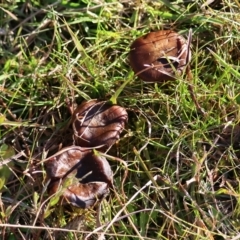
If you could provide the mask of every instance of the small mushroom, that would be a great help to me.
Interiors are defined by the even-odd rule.
[[[74,112],[72,122],[73,126],[75,143],[82,147],[101,147],[103,150],[108,148],[114,144],[119,138],[121,133],[124,128],[128,118],[127,112],[124,108],[117,105],[114,105],[109,102],[100,102],[96,100],[91,100],[81,104]]]
[[[190,49],[189,47],[191,39],[191,34],[190,32],[188,42],[182,36],[175,32],[170,30],[162,30],[155,32],[151,32],[143,36],[136,39],[132,44],[130,48],[130,52],[129,57],[130,64],[133,70],[139,77],[145,81],[152,82],[162,82],[175,79],[177,75],[181,75],[186,64],[190,61],[191,55]]]
[[[105,158],[100,156],[94,155],[94,153],[90,150],[74,146],[62,149],[61,151],[46,161],[45,165],[48,178],[51,180],[48,188],[50,196],[51,195],[59,191],[64,201],[70,203],[75,206],[82,208],[88,208],[94,205],[97,201],[102,199],[109,191],[109,187],[112,187],[113,176],[112,171],[108,162]]]

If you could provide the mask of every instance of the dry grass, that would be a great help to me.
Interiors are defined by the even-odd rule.
[[[1,66],[0,87],[0,154],[1,158],[0,175],[0,238],[5,240],[30,239],[84,239],[88,236],[92,239],[135,239],[239,239],[240,224],[239,220],[240,172],[239,164],[240,136],[239,122],[240,62],[240,7],[238,1],[228,0],[202,1],[98,1],[85,1],[46,3],[10,0],[1,2],[0,41]],[[49,198],[46,191],[46,175],[42,161],[72,141],[68,125],[70,117],[66,102],[76,103],[95,98],[115,101],[128,110],[129,122],[118,144],[108,152],[110,163],[114,172],[114,180],[115,190],[103,201],[99,225],[96,209],[84,210],[61,205],[56,197]],[[128,63],[129,46],[134,39],[151,30],[164,29],[172,29],[186,36],[191,27],[193,31],[192,51],[193,55],[191,66],[194,79],[193,84],[197,100],[206,113],[205,117],[197,111],[188,90],[188,84],[184,78],[163,84],[146,84],[133,75]],[[127,163],[128,176],[124,186],[126,197],[120,191],[126,167],[117,160],[123,159]]]

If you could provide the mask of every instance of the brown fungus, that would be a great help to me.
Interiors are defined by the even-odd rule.
[[[109,102],[100,102],[96,100],[91,100],[81,104],[74,112],[72,121],[75,141],[76,145],[83,147],[97,147],[101,146],[101,149],[106,149],[112,146],[119,138],[122,131],[123,130],[128,119],[127,113],[125,109],[117,105],[113,105]]]
[[[143,80],[149,82],[164,82],[170,80],[174,80],[185,72],[188,82],[188,88],[192,99],[197,109],[202,115],[206,115],[205,111],[200,106],[194,93],[194,89],[192,81],[193,77],[191,71],[189,63],[191,59],[191,54],[190,45],[192,38],[192,31],[190,28],[187,40],[183,37],[177,33],[171,30],[162,30],[155,32],[151,32],[143,36],[138,38],[134,41],[130,47],[129,59],[131,67],[136,75]]]
[[[171,30],[161,30],[156,32],[151,32],[143,36],[136,39],[132,44],[130,48],[129,58],[130,64],[133,70],[142,80],[150,82],[162,82],[175,79],[177,75],[181,75],[186,65],[190,60],[191,54],[189,46],[191,39],[191,34],[189,34],[189,38],[187,42],[182,36],[175,32]]]
[[[61,151],[50,158],[45,163],[47,175],[50,180],[50,183],[48,189],[50,195],[60,192],[62,197],[64,201],[70,203],[75,206],[82,208],[88,208],[94,205],[97,201],[102,199],[109,191],[109,187],[112,187],[113,176],[112,171],[108,162],[104,157],[95,155],[91,150],[86,149],[74,146],[60,150]]]

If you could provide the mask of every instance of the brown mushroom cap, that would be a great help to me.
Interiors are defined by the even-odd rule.
[[[169,80],[172,80],[176,78],[176,72],[180,75],[183,71],[184,66],[188,63],[190,56],[190,51],[186,40],[182,36],[175,32],[170,30],[163,30],[155,32],[151,32],[141,37],[136,39],[132,44],[130,48],[130,52],[129,56],[130,64],[133,70],[139,77],[145,81],[152,82],[161,82]]]
[[[51,158],[45,163],[47,175],[51,181],[49,185],[49,193],[52,195],[58,191],[62,191],[61,195],[65,201],[70,203],[75,206],[83,208],[87,208],[93,205],[98,200],[102,199],[108,192],[110,187],[112,186],[113,176],[110,166],[107,160],[103,157],[94,155],[92,151],[81,148],[77,148],[73,146],[73,147],[63,149],[59,155],[56,155]]]
[[[106,149],[114,144],[119,138],[122,131],[123,130],[128,119],[128,116],[126,110],[120,106],[114,105],[108,102],[99,102],[96,100],[92,100],[83,103],[74,111],[72,122],[73,126],[75,143],[82,147],[94,147],[103,146],[102,149]]]
[[[109,193],[109,191],[107,183],[101,182],[91,182],[93,183],[84,184],[80,184],[82,183],[72,185],[68,187],[68,188],[64,193],[64,195],[65,199],[73,205],[77,207],[84,208],[88,208],[92,206],[96,203],[97,200],[100,200]]]

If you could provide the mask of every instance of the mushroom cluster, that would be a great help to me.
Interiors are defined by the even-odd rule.
[[[73,113],[71,121],[72,125],[74,145],[64,148],[60,151],[48,159],[45,164],[47,175],[50,180],[49,188],[49,194],[59,194],[62,198],[62,200],[80,208],[87,208],[92,206],[106,195],[113,184],[113,174],[110,166],[106,158],[94,154],[93,148],[96,148],[101,151],[106,151],[117,141],[128,120],[128,115],[124,108],[106,101],[90,100],[79,105]],[[191,31],[189,34],[188,40],[186,40],[180,35],[170,30],[164,30],[156,32],[151,32],[137,39],[132,43],[129,58],[130,64],[135,74],[145,81],[152,82],[162,82],[173,79],[182,74],[191,57],[191,53],[189,47],[191,39]]]
[[[92,206],[98,201],[102,199],[107,194],[113,183],[113,174],[110,166],[106,158],[94,154],[93,148],[97,148],[103,151],[110,148],[120,137],[122,131],[127,123],[128,117],[126,110],[122,107],[112,104],[109,102],[102,102],[95,100],[90,100],[77,107],[72,116],[72,120],[73,136],[75,145],[64,148],[46,161],[45,166],[48,178],[50,179],[50,183],[48,187],[48,191],[50,195],[57,194],[59,193],[63,202],[66,202],[81,208],[88,208]]]

